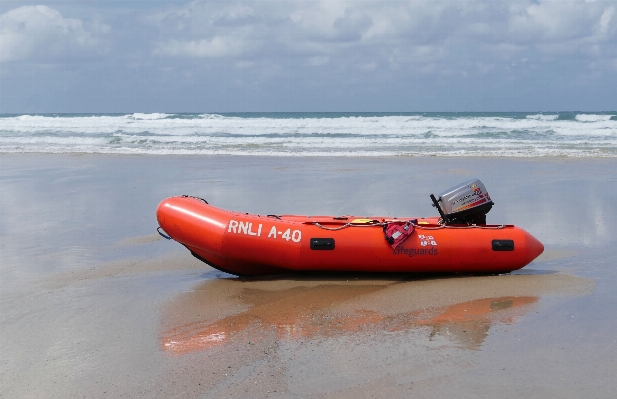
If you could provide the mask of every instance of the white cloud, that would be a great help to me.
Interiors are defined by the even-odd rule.
[[[87,28],[81,19],[65,18],[56,10],[43,5],[25,6],[14,9],[0,15],[0,61],[4,62],[30,59],[41,60],[64,56],[90,55],[101,51],[100,42],[96,35],[107,33],[109,26],[96,22]]]
[[[599,21],[604,11],[604,3],[587,4],[581,1],[544,1],[538,3],[530,4],[522,9],[516,4],[511,7],[512,14],[509,21],[511,40],[527,41],[556,42],[593,36],[595,26]]]
[[[216,3],[196,1],[154,13],[147,19],[159,27],[162,38],[154,47],[154,55],[173,57],[273,57],[296,54],[309,57],[338,56],[348,59],[347,54],[364,52],[364,64],[396,58],[401,62],[401,53],[408,53],[408,62],[413,62],[414,54],[421,54],[420,58],[432,62],[437,58],[443,59],[462,48],[476,56],[491,58],[494,52],[507,58],[504,48],[516,48],[511,57],[519,58],[521,51],[537,52],[553,56],[566,53],[589,53],[588,49],[594,44],[616,40],[613,3],[600,1],[590,3],[583,1],[512,1],[499,2],[469,1],[436,2],[430,1],[354,1],[232,2]],[[439,53],[434,55],[426,54],[426,49],[438,49]]]
[[[605,34],[608,32],[608,28],[615,11],[615,7],[611,5],[611,7],[606,8],[602,14],[598,26],[598,32],[601,34]]]
[[[101,6],[87,2],[78,8],[69,8],[69,3],[54,3],[57,10],[44,6],[21,7],[0,15],[0,58],[3,62],[24,60],[49,64],[59,60],[57,72],[48,72],[49,76],[66,76],[68,58],[74,64],[73,73],[87,83],[116,82],[103,85],[108,92],[130,93],[152,90],[156,92],[191,90],[200,85],[223,96],[233,92],[235,84],[254,96],[268,96],[274,103],[290,93],[310,93],[296,96],[299,103],[326,92],[330,102],[349,89],[363,87],[372,99],[381,92],[387,98],[396,98],[407,87],[424,88],[437,105],[439,90],[480,93],[476,104],[492,104],[486,99],[489,94],[504,99],[521,94],[526,107],[529,93],[537,93],[537,103],[551,96],[545,87],[555,87],[555,100],[565,99],[566,87],[585,88],[586,98],[591,99],[615,81],[617,50],[617,3],[613,0],[586,1],[582,0],[453,0],[449,1],[399,0],[326,1],[262,0],[193,1],[184,4],[169,0],[153,2],[128,2]],[[0,70],[0,79],[9,76],[3,85],[4,98],[16,76],[31,80],[19,63],[11,63]],[[570,103],[579,108],[586,100],[576,90]],[[99,62],[78,68],[80,62],[95,57]],[[234,108],[234,101],[230,100],[220,108]],[[15,83],[12,90],[16,93],[25,85]],[[97,15],[104,24],[95,22],[90,15]],[[357,97],[352,101],[369,102]]]
[[[154,51],[154,55],[171,56],[179,56],[202,57],[212,58],[223,57],[237,56],[243,53],[244,43],[240,40],[235,40],[229,37],[222,37],[216,36],[210,39],[205,39],[185,41],[180,41],[172,39],[164,43],[158,43]]]

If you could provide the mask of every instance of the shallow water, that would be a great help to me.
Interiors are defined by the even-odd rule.
[[[332,158],[154,157],[30,155],[1,156],[0,235],[2,241],[0,279],[0,397],[134,396],[285,397],[423,396],[610,397],[615,390],[617,307],[615,256],[617,186],[617,161],[604,159],[562,160],[403,158],[346,159]],[[547,246],[544,255],[521,271],[507,276],[430,276],[322,274],[241,280],[210,268],[190,256],[179,244],[157,238],[154,211],[159,201],[170,195],[193,194],[224,208],[256,213],[432,215],[428,193],[437,193],[473,176],[482,179],[496,203],[488,218],[491,223],[514,223],[528,230]]]

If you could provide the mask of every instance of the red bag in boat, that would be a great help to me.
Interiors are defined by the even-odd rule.
[[[383,229],[386,241],[395,249],[398,245],[404,241],[413,233],[416,220],[410,220],[405,223],[403,222],[395,222],[387,223],[383,225]]]

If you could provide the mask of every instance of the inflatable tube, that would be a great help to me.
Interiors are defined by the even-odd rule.
[[[213,206],[198,198],[184,196],[165,199],[157,208],[158,225],[174,240],[184,245],[195,257],[220,270],[237,275],[263,275],[305,271],[405,272],[422,273],[458,272],[465,273],[502,273],[520,269],[528,264],[543,252],[544,246],[525,230],[512,225],[444,226],[438,224],[438,217],[420,218],[414,223],[415,231],[394,249],[384,238],[383,223],[405,222],[413,218],[368,217],[344,216],[255,215],[228,211]]]

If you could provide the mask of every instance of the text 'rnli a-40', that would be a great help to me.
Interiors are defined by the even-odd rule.
[[[524,229],[511,225],[486,225],[486,214],[494,204],[480,180],[472,180],[444,192],[437,198],[430,196],[439,213],[440,217],[425,217],[396,218],[377,216],[341,216],[257,215],[229,211],[212,206],[202,199],[185,195],[166,199],[158,205],[157,216],[161,234],[182,244],[197,258],[220,270],[237,275],[260,275],[307,271],[405,272],[428,273],[446,272],[499,273],[509,272],[524,267],[543,252],[544,246]],[[393,224],[399,227],[394,237],[405,231],[410,232],[396,242],[384,232],[390,231]]]

